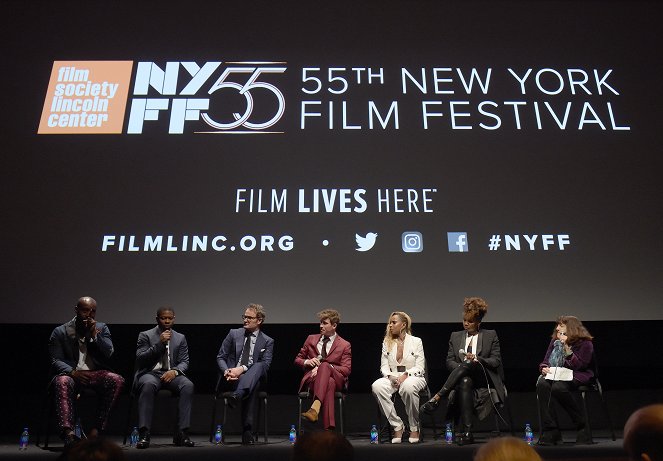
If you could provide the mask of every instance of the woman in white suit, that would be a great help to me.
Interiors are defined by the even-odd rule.
[[[401,443],[404,429],[403,421],[397,414],[391,397],[394,392],[398,392],[402,399],[407,413],[410,432],[409,443],[419,443],[419,391],[426,387],[425,372],[425,360],[422,339],[411,335],[411,318],[405,312],[393,312],[389,318],[383,342],[381,357],[381,372],[383,377],[376,380],[372,385],[372,391],[394,431],[394,437],[391,443]]]

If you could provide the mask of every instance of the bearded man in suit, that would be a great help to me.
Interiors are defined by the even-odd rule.
[[[160,389],[165,388],[179,395],[178,410],[179,417],[178,424],[178,429],[174,435],[173,442],[176,446],[194,447],[194,442],[190,440],[188,433],[194,390],[194,385],[185,374],[189,367],[189,357],[187,340],[184,335],[172,329],[175,319],[175,313],[173,307],[159,307],[156,316],[157,326],[149,330],[141,332],[138,337],[136,356],[136,375],[134,379],[134,390],[138,397],[139,421],[139,440],[136,448],[143,449],[150,447],[150,431],[152,419],[155,395]]]
[[[351,372],[351,344],[336,333],[337,327],[340,322],[340,315],[337,310],[327,309],[318,313],[320,333],[308,336],[294,361],[295,365],[302,368],[305,372],[300,384],[300,392],[307,387],[313,395],[313,402],[309,410],[302,413],[302,417],[311,422],[316,422],[322,409],[323,415],[323,424],[325,429],[335,429],[334,393],[347,387],[348,378]]]
[[[261,328],[266,316],[265,310],[262,305],[252,303],[247,306],[242,316],[243,324],[242,328],[231,329],[222,344],[217,356],[217,365],[222,376],[219,384],[234,390],[227,403],[233,408],[242,403],[242,421],[243,427],[242,444],[253,444],[253,422],[259,388],[261,383],[265,381],[273,356],[274,340],[263,332]]]

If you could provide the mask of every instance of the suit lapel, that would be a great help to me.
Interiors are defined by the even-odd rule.
[[[483,339],[484,334],[482,330],[479,330],[477,337],[477,343],[475,355],[477,355],[478,356],[482,349],[482,345]]]
[[[264,336],[261,331],[259,331],[256,340],[253,353],[253,363],[257,362],[259,358],[261,350],[264,349],[264,344],[265,346],[266,341],[264,338]]]

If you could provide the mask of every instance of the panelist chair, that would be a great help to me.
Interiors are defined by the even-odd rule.
[[[339,411],[340,430],[341,434],[345,434],[344,429],[345,418],[344,413],[344,402],[347,395],[347,383],[342,390],[334,392],[334,398]],[[298,393],[298,408],[297,431],[298,435],[302,433],[302,404],[304,400],[309,400],[313,398],[313,395],[310,389]]]
[[[492,407],[492,412],[494,417],[495,429],[492,431],[495,436],[500,436],[502,432],[502,421],[506,426],[507,431],[513,436],[515,435],[513,427],[513,422],[508,393],[504,372],[504,368],[502,362],[497,370],[503,385],[503,391],[505,398],[503,402],[494,403],[497,401],[497,393],[492,385],[488,392]],[[455,399],[456,393],[455,389],[450,392],[447,407],[447,412]],[[504,419],[499,411],[501,409],[506,410],[506,419]],[[452,422],[454,433],[455,435],[456,417]],[[479,388],[483,390],[488,388]],[[445,412],[445,421],[447,417]]]
[[[593,350],[592,359],[590,366],[594,374],[592,380],[587,384],[580,385],[576,390],[581,396],[584,418],[590,439],[593,442],[589,411],[587,404],[587,394],[597,394],[599,398],[611,435],[612,440],[616,442],[616,435],[607,404],[606,398],[603,392],[603,388],[599,380],[599,373],[596,355]],[[537,393],[537,406],[539,429],[539,439],[543,432],[542,418],[539,398]],[[540,375],[537,381],[544,378]]]
[[[219,399],[223,399],[223,403],[222,432],[222,442],[225,442],[226,430],[227,412],[229,407],[228,402],[234,391],[222,391],[223,376],[219,375],[213,396],[212,413],[210,427],[210,434],[209,441],[212,442],[216,431],[217,419],[217,404]],[[267,392],[259,389],[263,382],[261,381],[256,390],[253,398],[257,399],[257,406],[256,429],[253,434],[257,440],[259,425],[262,418],[263,427],[263,441],[268,444],[268,433],[267,412],[268,396]]]
[[[381,437],[380,441],[383,441],[383,434],[387,434],[390,441],[393,435],[391,426],[385,417],[379,405],[376,400],[378,414],[379,428],[379,437]],[[427,363],[425,363],[424,374],[427,385],[419,391],[420,405],[432,398],[432,394],[428,385],[428,372]],[[420,442],[424,442],[424,429],[423,418],[428,415],[420,411]],[[433,439],[438,440],[435,415],[433,412],[430,416],[433,432]],[[401,400],[399,392],[394,392],[391,397],[392,400],[395,404],[397,400]],[[407,418],[403,418],[404,425],[408,427]],[[409,432],[409,427],[406,428]]]
[[[129,393],[129,400],[127,410],[127,414],[124,433],[123,436],[123,445],[126,445],[128,437],[136,425],[131,423],[133,418],[137,416],[138,398],[137,391],[135,388],[135,381],[131,385]],[[164,398],[175,399],[179,399],[179,395],[175,392],[171,391],[167,389],[161,388],[155,396],[155,400],[163,400]],[[176,433],[177,429],[177,422],[179,419],[179,406],[177,406],[177,411],[174,424],[173,433]],[[136,407],[136,413],[134,416],[134,407]],[[135,378],[135,369],[132,375]]]
[[[53,415],[55,411],[54,379],[51,379],[48,384],[42,402],[42,411],[41,426],[36,435],[36,446],[40,446],[42,433],[46,436],[45,437],[43,448],[48,450],[50,436],[52,428],[51,425],[53,419]],[[79,408],[81,399],[97,399],[97,393],[91,388],[86,387],[79,390],[76,396],[73,407],[75,421],[79,418],[80,408]]]

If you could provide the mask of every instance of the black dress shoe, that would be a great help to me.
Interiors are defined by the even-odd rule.
[[[543,446],[551,446],[556,445],[563,442],[561,432],[557,429],[553,429],[551,430],[544,430],[543,434],[538,440],[537,444]]]
[[[65,448],[70,448],[81,440],[79,437],[78,437],[73,433],[62,436]]]
[[[585,427],[578,430],[575,444],[578,445],[586,445],[593,444],[593,441],[591,436],[587,428]]]
[[[439,407],[440,401],[440,400],[431,399],[425,403],[421,406],[421,411],[422,411],[427,414],[431,414]]]
[[[242,444],[245,445],[252,445],[256,442],[255,441],[251,432],[252,431],[244,431],[242,435]]]
[[[137,443],[136,444],[136,448],[140,449],[144,449],[149,448],[150,444],[150,431],[145,428],[141,428],[139,432],[139,439]]]
[[[474,438],[472,433],[470,432],[460,433],[456,438],[456,441],[459,446],[467,445],[475,443],[474,442]]]
[[[179,431],[174,435],[173,442],[175,446],[193,447],[195,446],[194,442],[190,439],[187,432],[185,431]]]
[[[241,400],[241,396],[235,393],[234,393],[228,397],[227,398],[227,402],[228,406],[232,409],[234,409],[240,404]]]

